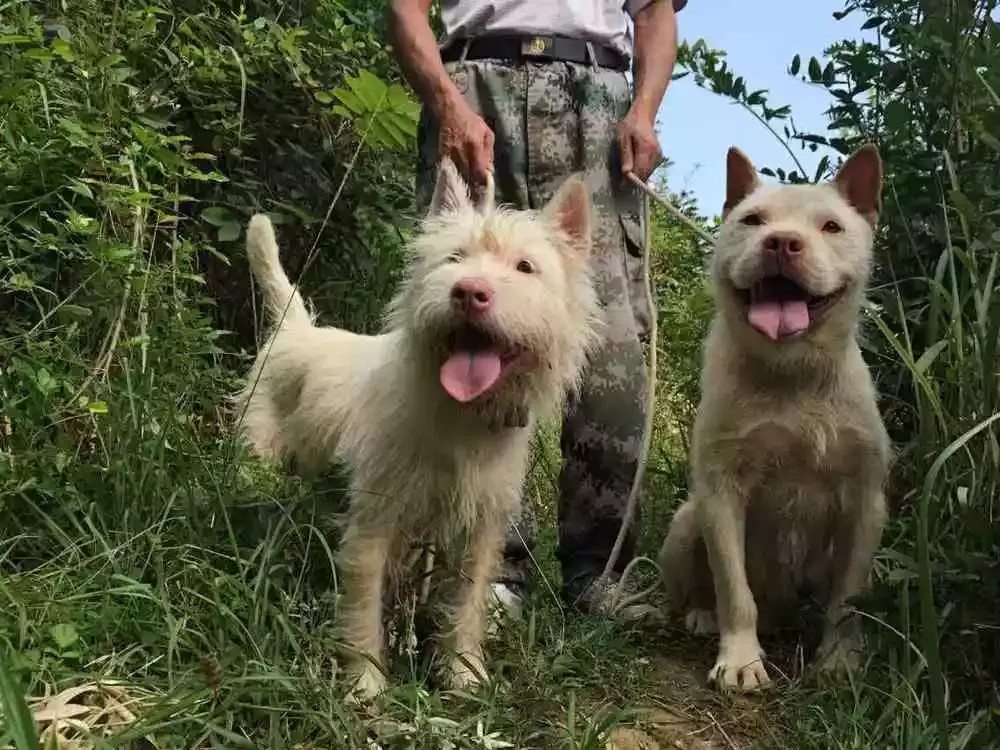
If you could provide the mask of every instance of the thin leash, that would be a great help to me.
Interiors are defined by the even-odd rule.
[[[617,537],[601,574],[590,586],[596,588],[602,586],[607,581],[619,559],[624,542],[634,520],[646,468],[652,435],[656,398],[658,329],[656,304],[652,294],[650,267],[651,229],[649,199],[653,199],[705,242],[710,244],[714,242],[714,238],[671,202],[662,196],[631,171],[625,176],[644,193],[647,199],[643,201],[643,217],[645,225],[645,239],[643,251],[643,282],[646,298],[650,303],[650,326],[648,379],[642,447],[623,519]],[[629,575],[640,560],[653,561],[645,557],[637,557],[628,564],[615,588],[613,609],[619,610],[644,598],[655,588],[656,584],[637,594],[626,598],[623,597]],[[590,587],[577,598],[582,597]]]

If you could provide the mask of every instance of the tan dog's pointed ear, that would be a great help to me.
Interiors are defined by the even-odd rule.
[[[543,213],[567,234],[582,257],[588,257],[591,249],[591,225],[589,192],[581,172],[568,177],[544,208]]]
[[[726,196],[722,214],[723,219],[745,198],[758,187],[759,183],[756,170],[750,159],[740,150],[734,146],[727,151],[726,172]]]
[[[444,157],[439,163],[438,172],[433,194],[428,211],[429,215],[433,216],[462,210],[472,206],[467,185],[450,158]]]
[[[880,198],[882,182],[882,163],[877,147],[873,144],[866,144],[853,153],[839,169],[834,179],[834,184],[843,197],[873,226],[877,221],[880,208]]]

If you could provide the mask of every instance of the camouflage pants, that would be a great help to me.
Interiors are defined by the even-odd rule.
[[[541,208],[572,172],[584,170],[592,199],[593,262],[600,298],[608,326],[602,349],[591,357],[580,392],[568,398],[562,426],[558,556],[565,582],[586,583],[602,570],[619,531],[641,451],[647,381],[641,341],[648,334],[651,308],[642,280],[641,256],[646,239],[641,193],[622,180],[615,128],[630,106],[631,91],[624,73],[569,63],[515,63],[476,60],[448,64],[449,73],[463,95],[495,133],[495,181],[498,200],[520,208]],[[502,581],[524,584],[528,577],[527,553],[535,544],[537,529],[531,499],[525,499],[520,517],[508,532]],[[417,191],[420,214],[427,208],[435,179],[437,127],[426,107],[420,121]],[[631,530],[619,562],[619,568],[632,557],[634,541]]]

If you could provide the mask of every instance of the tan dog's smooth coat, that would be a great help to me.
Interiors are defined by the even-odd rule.
[[[886,516],[883,488],[890,460],[890,443],[877,407],[873,383],[856,340],[859,311],[869,276],[881,181],[881,164],[875,148],[863,147],[844,163],[832,184],[762,186],[750,161],[735,148],[728,153],[726,207],[710,271],[718,309],[704,348],[701,398],[693,430],[690,497],[675,514],[658,558],[671,609],[687,609],[687,626],[697,632],[719,631],[719,653],[708,679],[721,688],[755,689],[770,683],[758,637],[758,611],[765,616],[794,596],[801,583],[814,584],[826,602],[825,626],[819,653],[823,669],[855,665],[859,635],[856,617],[847,617],[847,600],[864,589]]]
[[[568,179],[542,212],[514,211],[492,205],[475,206],[450,160],[441,165],[429,214],[414,242],[407,276],[391,306],[386,331],[373,337],[314,324],[304,302],[281,268],[273,228],[265,215],[251,219],[247,250],[275,330],[259,354],[236,405],[245,408],[244,434],[260,456],[294,460],[297,469],[319,471],[337,457],[351,469],[351,500],[338,558],[342,595],[338,614],[340,638],[349,653],[346,664],[360,694],[371,697],[383,690],[383,596],[413,547],[428,543],[446,549],[456,543],[461,578],[453,603],[447,675],[456,687],[477,682],[484,674],[482,644],[490,577],[500,552],[506,523],[520,501],[532,428],[540,413],[558,409],[566,390],[576,385],[590,348],[598,342],[599,307],[589,271],[590,234],[588,189],[578,175]]]

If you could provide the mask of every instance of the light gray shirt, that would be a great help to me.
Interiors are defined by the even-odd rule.
[[[633,40],[630,20],[652,0],[441,0],[441,11],[444,33],[440,42],[442,47],[457,39],[491,34],[534,35],[557,35],[580,39],[613,47],[630,59],[633,53]],[[679,10],[686,4],[686,0],[673,0],[674,10]]]

